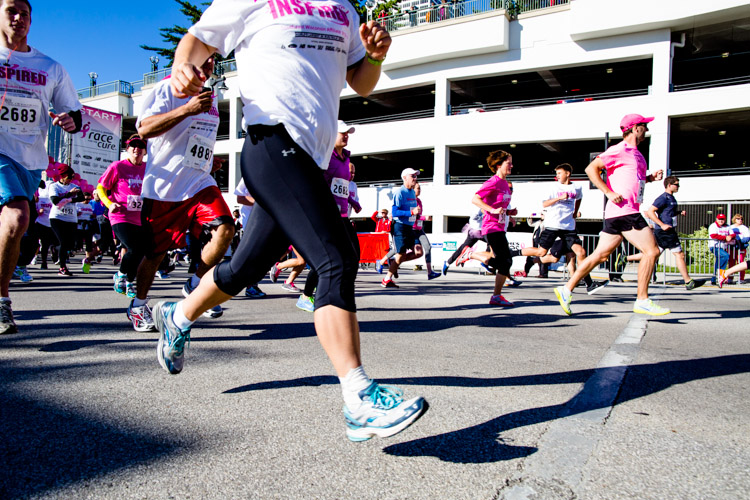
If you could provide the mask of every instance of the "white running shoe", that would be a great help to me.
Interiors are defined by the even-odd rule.
[[[670,309],[660,306],[652,301],[651,299],[647,299],[643,300],[636,300],[634,304],[633,311],[636,313],[645,314],[654,316],[658,316],[665,315],[671,313]]]
[[[366,389],[360,391],[359,395],[362,401],[359,407],[354,412],[345,406],[343,410],[348,427],[347,436],[350,440],[355,442],[368,440],[375,436],[382,437],[388,437],[400,432],[417,420],[429,408],[427,403],[421,396],[404,401],[400,390],[392,387],[382,386],[373,381]]]
[[[572,313],[571,307],[570,307],[572,299],[572,293],[563,286],[559,286],[554,289],[555,294],[557,297],[561,307],[567,315],[571,315]]]
[[[157,329],[153,320],[151,311],[147,303],[142,306],[133,306],[133,300],[131,300],[126,313],[127,317],[132,323],[133,327],[136,332],[143,332],[156,331]]]

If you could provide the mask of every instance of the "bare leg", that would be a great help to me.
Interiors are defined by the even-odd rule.
[[[673,254],[675,256],[677,268],[682,276],[685,283],[687,284],[691,279],[690,275],[688,273],[685,258],[684,252],[677,252]]]
[[[318,338],[323,348],[331,361],[338,376],[343,378],[353,369],[362,365],[361,357],[359,329],[356,314],[332,305],[327,305],[314,311],[314,322]]]
[[[13,201],[2,207],[2,211],[0,211],[0,296],[5,297],[9,297],[9,284],[19,256],[21,239],[27,228],[29,223],[29,202],[22,200],[20,201]]]
[[[598,244],[595,250],[578,265],[575,272],[565,286],[568,291],[572,293],[577,283],[599,264],[606,261],[609,256],[617,247],[622,241],[623,237],[620,235],[614,235],[602,232]]]
[[[639,230],[633,230],[625,232],[622,235],[642,253],[641,261],[638,267],[638,277],[637,300],[644,300],[648,298],[648,287],[655,265],[656,261],[661,253],[651,230],[649,227]]]
[[[226,223],[212,229],[212,235],[211,239],[204,247],[201,253],[201,260],[195,273],[198,277],[202,277],[206,272],[220,262],[226,253],[231,243],[234,236],[234,228],[232,224]]]
[[[746,261],[741,263],[740,263],[730,268],[725,272],[725,276],[727,277],[738,272],[745,271],[748,269],[748,262]]]
[[[148,258],[144,257],[139,266],[137,271],[136,282],[136,298],[142,300],[146,300],[149,291],[154,281],[156,272],[166,253],[166,252],[152,258]]]
[[[495,276],[495,281],[494,286],[493,295],[501,295],[502,289],[507,278],[506,276],[498,272]]]

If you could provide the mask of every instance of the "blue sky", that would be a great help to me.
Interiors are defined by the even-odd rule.
[[[150,71],[149,56],[154,54],[139,48],[140,44],[164,46],[159,35],[159,28],[186,24],[186,18],[179,11],[179,5],[172,0],[131,0],[127,2],[88,1],[78,0],[31,0],[33,9],[31,30],[28,38],[29,44],[61,63],[70,75],[77,90],[89,85],[88,73],[93,71],[99,74],[98,83],[105,83],[116,80],[135,81],[141,79],[143,74]],[[200,5],[201,0],[194,0],[193,3]],[[159,62],[160,69],[164,66],[164,62]]]

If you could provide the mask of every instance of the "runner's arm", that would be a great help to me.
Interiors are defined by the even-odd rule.
[[[137,130],[141,138],[146,139],[157,137],[165,133],[183,121],[185,118],[209,111],[213,102],[212,93],[211,89],[191,98],[186,104],[162,114],[149,116],[140,121],[139,125]]]
[[[499,215],[499,214],[503,213],[503,209],[504,208],[500,207],[496,209],[492,207],[483,201],[481,197],[477,194],[475,194],[472,200],[473,204],[481,208],[486,212],[493,214]]]
[[[256,203],[255,202],[254,198],[250,196],[243,196],[237,195],[237,203],[247,206],[252,206]]]
[[[196,96],[201,93],[205,81],[207,80],[208,76],[203,74],[200,68],[209,57],[216,52],[216,48],[207,45],[190,33],[187,33],[179,43],[175,53],[170,82],[171,90],[176,97],[183,98],[190,96]]]
[[[51,123],[55,126],[59,126],[69,133],[76,133],[81,130],[82,120],[81,111],[72,111],[68,113],[62,113],[56,114],[50,111],[49,116],[53,119]]]
[[[663,230],[665,231],[671,228],[672,226],[666,224],[660,220],[657,214],[658,207],[651,205],[645,213],[646,217],[652,221]]]
[[[368,96],[372,91],[380,78],[382,62],[385,58],[392,41],[388,31],[376,21],[370,20],[366,24],[362,24],[359,30],[359,34],[366,51],[366,57],[347,71],[346,79],[352,89],[360,95],[364,97]]]
[[[603,179],[602,180],[600,173],[607,167],[598,156],[586,167],[585,171],[589,179],[599,190],[603,192],[608,199],[614,203],[622,202],[622,197],[621,195],[610,190]]]
[[[115,202],[108,198],[107,191],[102,184],[97,184],[96,190],[99,195],[101,201],[105,206],[106,208],[110,209]]]

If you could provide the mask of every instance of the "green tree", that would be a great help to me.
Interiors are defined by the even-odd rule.
[[[188,27],[176,25],[168,28],[159,28],[161,38],[169,46],[165,47],[155,47],[147,45],[140,45],[141,49],[154,52],[167,61],[166,67],[171,67],[174,61],[174,56],[177,45],[184,35],[188,32],[188,28],[198,22],[205,8],[209,6],[211,2],[203,2],[199,6],[185,0],[174,0],[180,7],[180,12],[187,17]],[[216,61],[235,58],[232,51],[226,58],[216,55]]]

